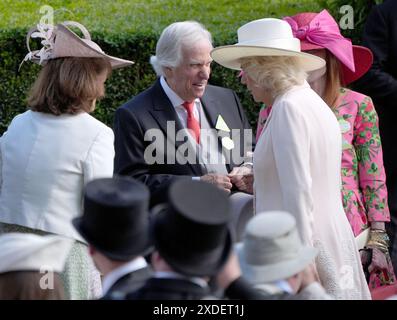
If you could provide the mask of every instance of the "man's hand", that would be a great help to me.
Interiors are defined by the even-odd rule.
[[[235,167],[228,175],[232,184],[236,186],[239,190],[250,194],[253,194],[253,183],[254,181],[253,172],[251,168],[246,167],[242,166],[244,167]]]
[[[229,193],[231,192],[232,184],[229,177],[227,176],[216,174],[207,174],[205,175],[200,177],[200,180],[205,182],[217,185],[220,188],[224,190]]]
[[[302,280],[300,288],[299,287],[298,292],[302,290],[314,282],[319,282],[319,277],[316,269],[314,264],[313,263],[308,266],[302,271]]]
[[[368,268],[368,270],[370,273],[375,270],[381,270],[379,271],[386,270],[387,272],[388,268],[388,265],[386,256],[388,253],[383,252],[377,248],[373,246],[372,251],[372,259],[371,263]]]

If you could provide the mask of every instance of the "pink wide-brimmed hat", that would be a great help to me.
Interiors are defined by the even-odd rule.
[[[327,49],[341,62],[342,72],[342,82],[346,85],[358,79],[366,73],[372,65],[373,59],[372,53],[368,48],[352,44],[350,39],[345,38],[341,33],[337,23],[327,10],[324,10],[319,13],[301,13],[291,17],[285,17],[284,20],[288,22],[292,29],[294,36],[301,40],[301,50],[306,51],[318,49]]]
[[[108,55],[99,47],[99,45],[92,41],[89,33],[83,25],[77,22],[71,21],[66,21],[55,26],[44,24],[38,24],[37,27],[30,29],[27,35],[27,47],[29,52],[25,57],[23,61],[30,60],[43,66],[48,60],[59,58],[72,57],[99,58],[104,58],[109,61],[113,69],[119,68],[134,64],[133,61],[126,60]],[[44,46],[39,50],[31,51],[29,43],[30,38],[41,38],[41,44]],[[68,28],[68,26],[73,26],[79,28],[83,35],[83,39]]]

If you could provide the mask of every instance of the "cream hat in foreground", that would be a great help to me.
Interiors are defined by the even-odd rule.
[[[105,54],[98,44],[92,41],[89,32],[82,24],[72,21],[66,21],[54,27],[51,25],[40,24],[30,30],[27,36],[27,47],[29,52],[25,57],[24,61],[31,60],[36,63],[40,64],[44,64],[47,60],[59,58],[70,57],[101,58],[108,59],[113,69],[119,68],[134,64],[134,62],[132,61],[122,59]],[[31,51],[29,43],[30,38],[41,38],[41,44],[44,46],[39,50]],[[83,38],[81,38],[67,27],[72,26],[79,28],[83,35]]]
[[[212,50],[211,57],[219,64],[230,69],[241,70],[241,58],[260,56],[290,56],[299,58],[302,62],[304,70],[308,72],[319,69],[325,66],[325,62],[322,58],[309,54],[301,52],[300,47],[300,39],[293,37],[292,30],[289,24],[285,21],[273,18],[265,18],[252,21],[244,25],[238,29],[238,42],[237,44],[218,47]]]
[[[62,272],[69,252],[73,243],[73,240],[54,235],[41,236],[27,233],[7,233],[0,236],[0,273],[10,272],[11,271],[39,271],[43,269],[47,271]]]
[[[235,245],[243,275],[248,280],[253,284],[261,284],[286,279],[304,270],[309,264],[313,262],[318,252],[315,248],[307,246],[303,246],[297,231],[296,222],[295,218],[289,213],[281,211],[271,211],[259,213],[255,216],[247,224],[243,238],[243,242]]]

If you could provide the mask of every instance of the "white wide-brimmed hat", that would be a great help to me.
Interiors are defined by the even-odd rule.
[[[43,270],[55,272],[62,272],[68,255],[74,240],[55,235],[42,236],[28,233],[7,233],[0,236],[0,273],[15,271],[39,271]]]
[[[252,21],[244,25],[238,29],[238,44],[230,45],[214,48],[211,53],[213,60],[225,67],[237,70],[241,70],[241,58],[260,56],[290,56],[299,58],[302,62],[304,70],[309,72],[324,67],[325,63],[324,59],[313,55],[301,52],[299,39],[294,37],[290,25],[285,21],[273,18],[266,18]]]
[[[298,234],[295,218],[289,213],[281,211],[270,211],[258,214],[248,222],[243,238],[243,242],[236,244],[236,249],[243,275],[253,284],[261,284],[286,279],[304,270],[309,264],[313,262],[317,254],[317,249],[307,246],[303,246]]]
[[[30,30],[27,35],[27,45],[29,52],[25,57],[24,61],[30,60],[39,64],[44,64],[47,60],[59,58],[70,57],[103,58],[107,59],[110,63],[113,69],[119,68],[134,64],[133,61],[126,60],[108,55],[99,47],[99,45],[92,41],[89,33],[83,25],[77,22],[71,21],[66,21],[55,26],[40,24]],[[29,43],[30,38],[42,38],[41,44],[44,46],[39,50],[31,51]],[[83,38],[80,37],[68,28],[68,26],[73,26],[79,28],[83,34]]]

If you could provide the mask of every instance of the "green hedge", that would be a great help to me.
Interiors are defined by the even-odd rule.
[[[114,111],[125,102],[151,85],[156,78],[155,74],[149,62],[149,56],[155,52],[155,45],[159,34],[149,33],[143,33],[131,35],[112,37],[98,33],[93,33],[93,39],[102,47],[104,51],[113,55],[135,61],[133,66],[113,71],[111,78],[106,81],[106,97],[97,104],[94,116],[112,127]],[[36,77],[40,67],[30,62],[25,62],[18,73],[19,65],[26,53],[24,43],[25,31],[21,30],[0,31],[0,48],[10,48],[0,52],[0,96],[0,135],[5,130],[14,116],[26,110],[26,97],[30,87]],[[251,97],[236,77],[237,73],[214,64],[211,80],[212,84],[225,86],[236,90],[243,103],[252,123],[255,123],[258,106],[254,105]],[[235,36],[230,34],[228,43],[235,42]]]
[[[106,97],[98,103],[94,114],[98,119],[112,127],[114,110],[135,95],[149,86],[155,79],[155,75],[149,63],[149,58],[155,51],[155,44],[161,30],[172,21],[182,20],[198,16],[213,34],[215,46],[236,43],[236,27],[254,19],[271,16],[279,17],[305,11],[318,11],[322,8],[314,1],[303,1],[297,2],[285,0],[269,0],[267,6],[261,1],[249,1],[248,5],[241,1],[236,2],[225,0],[218,0],[215,6],[214,1],[192,1],[180,0],[181,8],[178,12],[178,1],[165,1],[175,10],[164,17],[160,7],[164,0],[148,1],[153,6],[139,7],[141,12],[135,12],[138,22],[133,23],[130,27],[121,32],[126,22],[119,22],[120,15],[127,17],[132,21],[132,11],[128,11],[126,6],[119,8],[117,12],[113,10],[111,15],[102,14],[100,23],[91,16],[91,24],[83,18],[79,19],[79,15],[84,16],[87,9],[82,1],[64,1],[58,0],[48,3],[68,3],[72,6],[80,5],[79,10],[75,11],[77,17],[68,17],[84,23],[91,32],[93,39],[109,54],[136,61],[134,66],[114,71],[111,78],[106,82]],[[1,16],[5,11],[0,11],[0,26],[13,25],[17,27],[10,29],[0,29],[0,135],[4,132],[14,116],[26,110],[26,95],[37,74],[40,67],[29,62],[24,63],[19,73],[18,68],[26,53],[25,37],[28,27],[22,24],[30,24],[29,15],[22,19],[16,13],[12,16]],[[240,98],[251,122],[255,128],[259,105],[254,103],[250,95],[236,77],[237,73],[214,64],[210,83],[235,89]],[[15,8],[16,4],[31,3],[31,10],[37,10],[37,4],[24,0],[16,1],[2,0],[0,7],[6,3]],[[160,16],[149,19],[150,9]],[[119,3],[128,1],[115,0],[103,2],[108,6],[112,2]],[[207,11],[201,12],[198,3],[202,3]],[[218,8],[215,12],[218,16],[211,16],[211,8]],[[219,6],[227,9],[219,16]],[[95,1],[91,0],[87,6],[92,8]],[[139,1],[133,1],[135,10]],[[23,15],[21,9],[17,9],[19,14]],[[224,22],[230,20],[230,25]],[[12,22],[7,24],[7,19]],[[67,10],[75,10],[71,7]],[[106,12],[111,10],[107,7]],[[96,10],[104,9],[100,7]],[[262,11],[257,10],[262,7]]]

